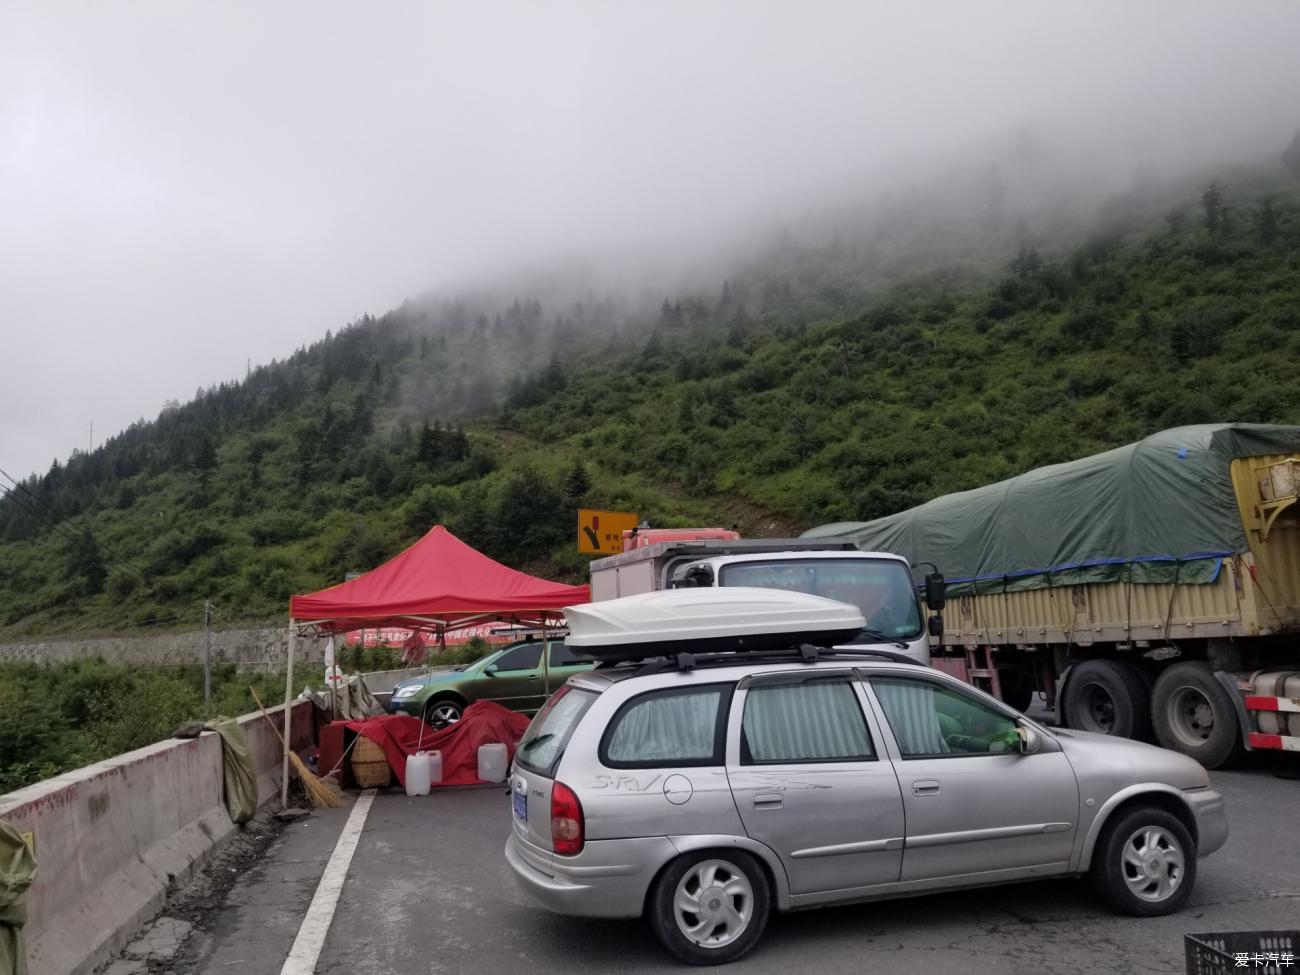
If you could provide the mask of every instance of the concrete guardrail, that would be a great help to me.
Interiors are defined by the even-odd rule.
[[[413,668],[365,673],[361,675],[370,691],[375,694],[390,693],[396,684],[403,681],[428,674],[430,670],[429,666]]]
[[[144,923],[160,911],[173,884],[185,880],[237,829],[229,819],[222,800],[222,757],[219,736],[209,732],[196,739],[172,739],[79,769],[0,797],[0,819],[33,836],[38,862],[37,879],[26,895],[28,919],[25,929],[30,975],[81,975],[114,956]],[[257,712],[238,719],[247,735],[257,775],[259,805],[279,796],[282,752],[279,740]],[[311,704],[297,701],[292,715],[291,746],[301,752],[315,743]],[[283,726],[282,705],[269,711],[278,728]]]

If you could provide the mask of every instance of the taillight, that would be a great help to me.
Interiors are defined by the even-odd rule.
[[[582,851],[584,843],[584,822],[582,808],[578,798],[569,787],[557,781],[553,784],[551,792],[551,830],[553,850],[556,854],[567,855],[575,855]]]

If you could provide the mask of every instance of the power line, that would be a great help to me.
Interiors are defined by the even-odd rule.
[[[32,518],[44,521],[51,530],[74,545],[84,547],[88,539],[101,551],[101,556],[109,565],[122,569],[145,586],[149,585],[149,580],[133,566],[113,557],[104,558],[103,551],[105,547],[86,526],[82,526],[78,529],[84,534],[80,537],[67,531],[60,522],[52,520],[50,516],[39,510],[32,508],[13,491],[0,484],[0,491],[4,492],[3,497]],[[109,552],[114,552],[110,547]]]
[[[41,505],[50,515],[44,516],[45,521],[65,538],[75,542],[80,542],[62,530],[62,523],[71,519],[57,511],[51,504],[0,468],[0,473],[18,489]],[[107,560],[113,565],[126,571],[147,587],[149,580],[117,550],[103,542],[91,531],[89,527],[83,524],[77,528],[102,552],[107,551],[111,557]],[[39,512],[34,512],[23,504],[19,504],[15,490],[0,485],[0,490],[5,490],[5,497],[31,516],[39,516]]]
[[[63,530],[62,525],[56,522],[49,522],[49,516],[38,510],[28,506],[25,501],[21,501],[14,491],[0,485],[0,491],[4,491],[4,498],[12,503],[30,517],[46,521],[51,529],[66,539],[78,544],[83,544],[85,540],[69,534]]]
[[[177,624],[186,622],[179,614],[167,618],[157,617],[129,623],[127,628],[144,628]],[[42,512],[28,507],[14,492],[0,485],[0,492],[4,492],[3,497],[11,502],[21,510],[33,517],[49,519]],[[61,524],[50,522],[50,528],[66,540],[76,544],[83,544],[85,539],[65,532]],[[147,585],[147,580],[129,566],[123,565],[110,560],[110,564],[114,564],[125,569]]]
[[[54,520],[42,511],[34,509],[19,501],[15,492],[0,485],[0,489],[5,492],[5,497],[30,516],[44,521],[50,529],[73,544],[83,546],[88,540],[100,550],[101,556],[108,564],[124,570],[143,584],[148,585],[148,579],[132,565],[116,557],[115,550],[101,542],[86,525],[77,526],[76,531],[82,533],[80,537],[67,531],[61,522]],[[109,555],[106,559],[103,554],[106,549]]]
[[[70,517],[56,510],[52,505],[21,482],[16,480],[0,467],[0,473],[18,489],[38,503],[60,521],[70,520]],[[82,526],[81,530],[92,537],[100,547],[105,548],[119,558],[125,560],[121,553],[103,543],[90,532],[89,528]]]
[[[52,505],[0,468],[0,474],[16,487],[11,489],[0,483],[1,496],[10,501],[28,516],[42,521],[63,538],[75,544],[83,544],[89,538],[100,550],[109,552],[108,563],[122,569],[147,586],[150,581],[120,554],[117,550],[103,542],[85,524],[76,528],[86,537],[80,538],[64,529],[64,522],[71,520],[61,515]],[[182,622],[181,616],[171,618],[145,621],[130,625],[141,627]],[[233,626],[243,626],[211,605],[210,614]],[[34,508],[28,498],[38,503],[45,511]],[[20,489],[24,494],[18,495]]]

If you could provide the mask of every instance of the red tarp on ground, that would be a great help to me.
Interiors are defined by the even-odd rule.
[[[406,757],[419,750],[442,752],[443,778],[433,785],[469,785],[482,783],[477,774],[477,756],[480,745],[499,742],[507,745],[508,761],[513,759],[514,751],[532,719],[493,702],[481,701],[467,707],[460,721],[436,731],[419,719],[404,714],[384,715],[361,720],[332,722],[321,730],[318,770],[321,775],[328,773],[340,762],[344,748],[344,730],[351,730],[372,740],[382,747],[398,782],[404,786]]]
[[[313,624],[318,632],[345,632],[365,627],[400,626],[415,629],[445,629],[459,622],[496,617],[506,619],[562,616],[562,607],[589,602],[588,588],[547,581],[504,566],[462,542],[441,526],[436,526],[419,541],[383,565],[355,579],[312,594],[291,596],[289,617],[301,624]]]

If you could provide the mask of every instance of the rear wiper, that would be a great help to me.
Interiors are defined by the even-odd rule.
[[[554,733],[546,733],[530,739],[522,743],[519,747],[520,752],[527,751],[533,747],[555,737]]]
[[[863,629],[858,636],[858,640],[866,639],[872,642],[891,643],[903,649],[907,649],[907,643],[895,637],[891,637],[877,631],[869,629]]]

